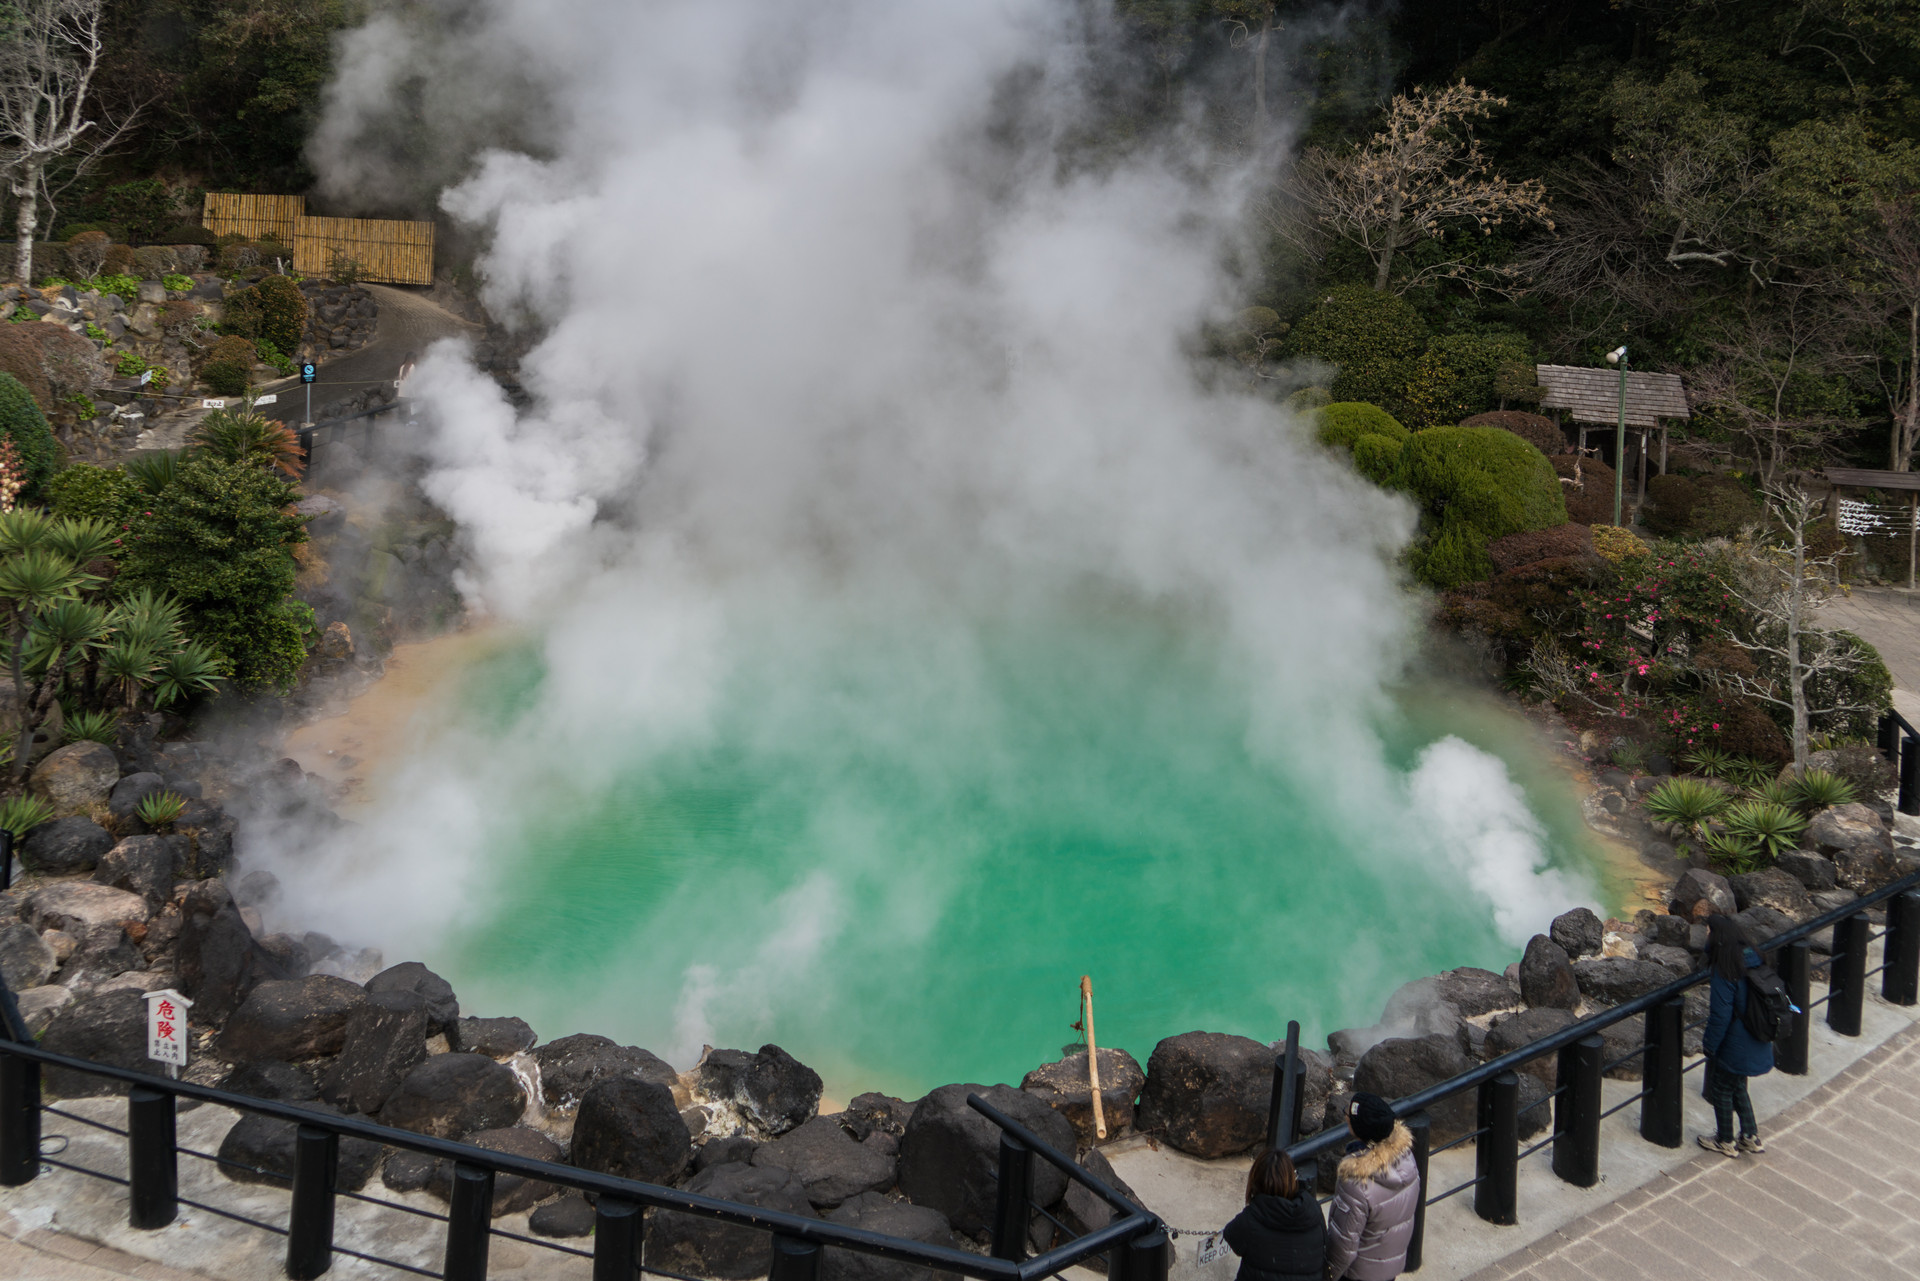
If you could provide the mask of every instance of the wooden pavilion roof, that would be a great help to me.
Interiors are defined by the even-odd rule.
[[[1616,369],[1547,365],[1536,365],[1536,377],[1547,390],[1542,407],[1568,410],[1575,422],[1612,425],[1618,422],[1620,398],[1620,375]],[[1645,428],[1657,427],[1662,419],[1686,419],[1690,417],[1682,380],[1678,375],[1628,371],[1626,397],[1626,423]]]

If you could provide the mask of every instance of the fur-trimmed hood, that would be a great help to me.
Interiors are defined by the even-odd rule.
[[[1411,1159],[1412,1135],[1404,1123],[1397,1121],[1388,1137],[1340,1160],[1337,1173],[1340,1180],[1371,1181],[1392,1189],[1403,1186],[1410,1176],[1417,1176],[1417,1168]],[[1402,1158],[1407,1158],[1405,1169],[1398,1169]]]

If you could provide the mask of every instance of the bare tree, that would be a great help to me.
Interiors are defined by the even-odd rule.
[[[0,20],[0,172],[17,204],[18,245],[14,274],[23,282],[31,279],[33,246],[42,202],[52,203],[53,191],[50,181],[55,166],[64,162],[69,172],[83,170],[124,133],[135,112],[116,122],[89,118],[89,104],[102,53],[102,0],[12,0]]]
[[[1890,417],[1888,469],[1907,472],[1920,445],[1920,206],[1912,193],[1876,202],[1873,218],[1851,247],[1864,272],[1863,286],[1849,295],[1850,318],[1864,339],[1858,345],[1885,401]]]
[[[1278,6],[1275,0],[1215,0],[1216,10],[1227,29],[1231,47],[1248,51],[1252,65],[1252,81],[1254,105],[1254,131],[1257,139],[1264,139],[1270,122],[1266,98],[1267,56],[1271,36],[1280,26],[1276,14]]]
[[[1512,182],[1496,174],[1473,130],[1474,123],[1507,101],[1463,83],[1393,98],[1385,128],[1359,148],[1341,155],[1313,148],[1302,155],[1298,178],[1302,199],[1322,227],[1362,249],[1375,265],[1374,289],[1385,292],[1394,281],[1393,270],[1399,251],[1422,240],[1437,239],[1453,226],[1471,225],[1487,235],[1507,219],[1551,225],[1543,184],[1537,181]],[[1397,281],[1397,292],[1434,277],[1466,277],[1472,268],[1465,260],[1456,259],[1424,266]]]
[[[1756,673],[1749,675],[1722,670],[1714,679],[1730,691],[1790,709],[1795,770],[1806,768],[1811,718],[1870,710],[1865,704],[1839,704],[1815,710],[1809,707],[1808,688],[1822,676],[1843,677],[1860,668],[1865,658],[1850,635],[1817,625],[1818,609],[1838,584],[1838,563],[1845,551],[1817,555],[1809,545],[1809,529],[1823,516],[1825,503],[1794,483],[1780,482],[1764,488],[1769,524],[1761,538],[1743,548],[1739,573],[1728,582],[1729,590],[1756,620],[1749,634],[1731,634],[1732,642],[1756,658]]]

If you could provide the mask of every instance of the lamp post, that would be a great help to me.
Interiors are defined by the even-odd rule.
[[[1606,355],[1608,362],[1617,365],[1620,371],[1617,432],[1615,461],[1616,483],[1613,523],[1617,526],[1623,525],[1623,490],[1628,349],[1624,344]]]

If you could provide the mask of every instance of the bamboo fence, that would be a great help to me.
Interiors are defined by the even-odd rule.
[[[435,228],[433,222],[333,218],[301,216],[293,230],[294,270],[305,276],[328,276],[334,274],[342,258],[354,264],[359,279],[378,282],[429,285],[433,282]]]
[[[294,243],[297,222],[304,216],[304,196],[225,193],[208,192],[205,196],[202,222],[215,236],[238,233],[253,241],[272,236],[287,246]]]

